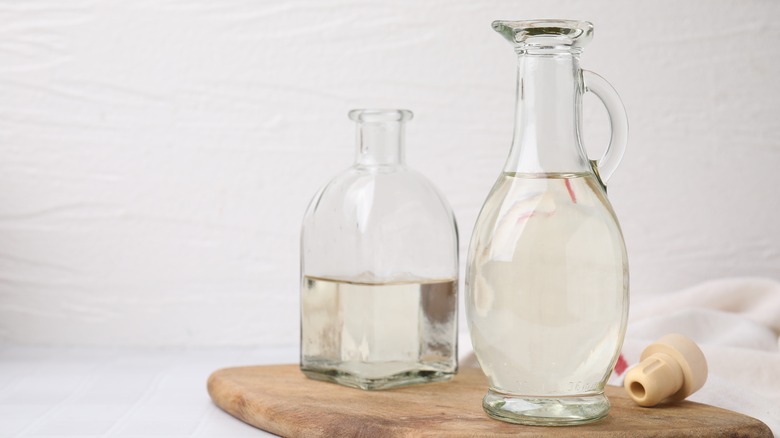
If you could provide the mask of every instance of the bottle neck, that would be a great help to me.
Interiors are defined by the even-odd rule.
[[[580,141],[579,125],[582,89],[578,59],[576,54],[570,52],[550,54],[528,54],[527,52],[518,54],[517,94],[516,99],[515,126],[511,151],[505,166],[505,172],[528,173],[565,173],[586,172],[592,170]]]
[[[355,165],[367,166],[404,165],[404,120],[399,121],[358,121],[357,126],[356,138],[357,147]]]

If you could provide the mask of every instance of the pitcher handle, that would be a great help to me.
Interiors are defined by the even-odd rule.
[[[609,144],[603,156],[596,162],[597,174],[604,184],[612,175],[620,163],[624,154],[628,137],[628,120],[624,105],[614,88],[603,78],[597,74],[586,70],[582,70],[582,78],[585,92],[590,91],[598,97],[607,109],[611,127],[611,136]]]

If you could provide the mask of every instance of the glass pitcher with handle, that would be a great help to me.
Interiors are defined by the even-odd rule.
[[[537,425],[571,425],[593,422],[607,415],[610,403],[602,392],[622,347],[628,313],[629,285],[627,255],[622,232],[607,196],[605,183],[618,166],[626,146],[628,125],[625,110],[616,92],[602,77],[578,67],[581,48],[593,38],[593,24],[581,20],[494,21],[493,28],[512,43],[518,56],[516,112],[512,147],[502,172],[483,205],[470,242],[466,276],[466,311],[474,351],[491,385],[482,406],[491,417],[509,422]],[[580,126],[583,93],[592,92],[605,104],[611,124],[611,142],[600,160],[590,160],[582,144]]]

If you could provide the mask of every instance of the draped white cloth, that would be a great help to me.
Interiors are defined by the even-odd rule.
[[[678,292],[638,298],[632,303],[628,329],[622,353],[630,366],[637,363],[641,352],[651,342],[668,333],[681,333],[698,342],[708,361],[709,377],[703,388],[688,399],[736,411],[759,419],[768,425],[776,436],[780,436],[780,281],[756,278],[732,278],[707,282]]]

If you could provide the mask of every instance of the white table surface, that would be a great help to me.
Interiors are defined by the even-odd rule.
[[[0,438],[16,437],[256,437],[272,435],[245,424],[222,411],[211,402],[206,389],[206,381],[212,371],[224,367],[280,363],[298,363],[298,348],[218,348],[204,349],[80,348],[7,346],[0,346]]]

